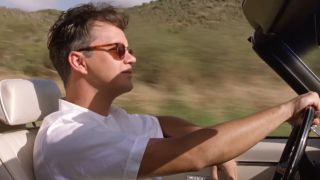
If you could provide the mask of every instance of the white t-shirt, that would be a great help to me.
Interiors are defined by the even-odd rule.
[[[36,180],[92,180],[109,179],[114,180],[121,179],[125,180],[130,179],[136,179],[139,168],[145,149],[150,138],[163,138],[162,130],[156,117],[145,115],[129,114],[121,108],[111,108],[111,113],[107,116],[103,116],[87,109],[60,99],[59,106],[59,111],[52,113],[44,119],[35,141],[34,152],[34,167]]]

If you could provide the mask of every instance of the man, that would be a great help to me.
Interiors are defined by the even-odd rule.
[[[122,109],[111,106],[114,99],[120,95],[130,91],[133,87],[132,81],[133,65],[137,63],[123,31],[128,22],[126,17],[111,7],[104,4],[86,4],[71,9],[63,13],[51,28],[48,45],[52,62],[64,82],[66,93],[64,100],[60,100],[60,106],[58,111],[46,117],[40,129],[35,142],[34,153],[34,166],[36,179],[130,179],[156,177],[183,172],[197,170],[205,167],[223,163],[246,151],[283,122],[297,123],[297,118],[306,106],[312,106],[319,110],[319,96],[315,93],[309,93],[277,106],[249,117],[206,128],[200,128],[181,119],[167,116],[157,117],[127,113]],[[230,170],[229,176],[237,177]],[[227,162],[226,167],[231,167]]]

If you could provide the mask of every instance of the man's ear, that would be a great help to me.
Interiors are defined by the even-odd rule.
[[[88,70],[87,72],[87,65],[85,60],[85,56],[80,52],[75,51],[71,51],[69,54],[68,59],[70,65],[73,70],[78,72],[82,74],[87,74]]]

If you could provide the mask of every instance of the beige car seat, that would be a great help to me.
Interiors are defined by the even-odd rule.
[[[58,100],[61,96],[60,91],[55,82],[48,80],[35,80],[13,79],[9,79],[0,81],[0,180],[34,180],[33,165],[33,147],[37,129],[34,122],[42,119],[47,115],[54,111],[58,110]]]

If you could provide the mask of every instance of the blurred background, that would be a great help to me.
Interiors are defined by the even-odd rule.
[[[118,98],[114,104],[121,106],[131,113],[144,113],[158,115],[170,115],[179,116],[202,126],[206,126],[246,116],[291,99],[296,95],[289,86],[274,73],[253,51],[247,39],[253,31],[245,19],[241,9],[241,0],[158,0],[127,8],[121,7],[130,17],[129,27],[126,31],[130,46],[134,51],[137,58],[135,69],[135,87],[133,91]],[[55,80],[63,90],[63,86],[48,57],[46,42],[48,29],[58,17],[60,10],[53,9],[31,10],[25,11],[0,4],[0,33],[0,78],[42,78]],[[305,57],[308,64],[317,71],[320,67],[316,63],[316,58],[319,54],[317,50]],[[283,125],[272,133],[273,136],[287,136],[290,131],[289,125]]]

